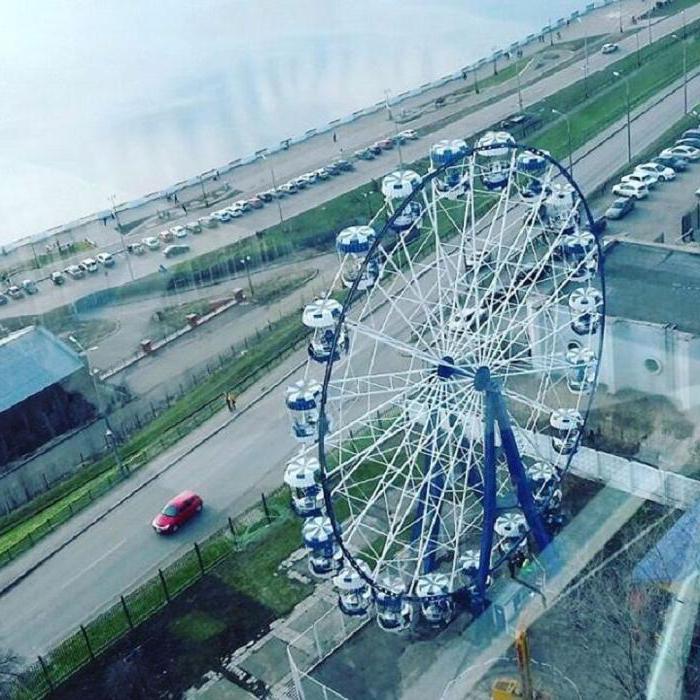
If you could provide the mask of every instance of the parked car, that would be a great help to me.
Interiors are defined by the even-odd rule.
[[[116,261],[114,257],[108,252],[101,252],[96,256],[97,262],[101,264],[106,267],[113,267]]]
[[[261,199],[257,197],[253,197],[248,200],[247,200],[253,209],[260,209],[264,207],[264,201]]]
[[[174,239],[174,233],[170,230],[163,230],[158,235],[159,239],[164,243],[171,243]]]
[[[84,278],[85,274],[84,270],[77,265],[72,264],[66,267],[64,271],[67,275],[73,279],[79,279]]]
[[[142,239],[142,244],[150,250],[156,250],[160,248],[160,240],[154,236],[150,236]]]
[[[172,244],[167,246],[163,249],[163,253],[165,257],[172,257],[188,253],[191,249],[189,245],[185,244]]]
[[[50,279],[53,284],[59,286],[65,282],[65,278],[63,273],[59,271],[55,271],[50,274]]]
[[[351,171],[354,169],[354,165],[349,160],[343,159],[338,159],[333,162],[332,165],[338,168],[344,172]]]
[[[290,181],[279,186],[278,189],[281,193],[286,194],[293,194],[297,193],[299,188],[297,187],[296,183]]]
[[[173,226],[170,230],[175,238],[180,239],[187,237],[188,233],[188,229],[184,226],[178,225],[177,226]]]
[[[30,295],[38,293],[39,289],[34,281],[30,279],[26,279],[21,282],[21,286],[24,292]]]
[[[607,43],[602,46],[601,51],[602,54],[610,54],[615,52],[619,50],[619,45],[616,43]]]
[[[275,194],[274,190],[267,190],[257,194],[257,198],[258,198],[264,202],[270,202],[275,198]]]
[[[229,220],[233,218],[239,218],[243,216],[244,211],[241,207],[234,204],[233,206],[227,207],[224,211],[228,213],[230,218]]]
[[[621,197],[614,200],[605,212],[605,218],[616,220],[625,217],[628,213],[634,209],[635,204],[633,198],[629,197]]]
[[[239,208],[243,212],[247,212],[253,210],[253,205],[247,200],[238,200],[231,206]]]
[[[419,138],[417,131],[412,129],[407,129],[398,133],[406,139],[411,140],[415,140]]]
[[[671,168],[676,172],[686,171],[690,162],[685,158],[677,156],[673,157],[668,157],[658,156],[652,159],[652,162]]]
[[[372,145],[377,146],[382,150],[391,150],[394,146],[394,142],[389,138],[385,139],[381,139]]]
[[[633,173],[626,175],[621,178],[621,182],[631,182],[645,185],[649,189],[653,189],[656,185],[658,181],[658,177],[652,173],[637,171],[633,172]]]
[[[375,156],[381,155],[383,151],[382,147],[380,146],[378,142],[377,141],[366,149],[368,150]]]
[[[0,293],[0,306],[5,305],[9,302],[9,301],[8,297],[4,294]]]
[[[127,245],[127,251],[131,254],[137,255],[141,255],[145,254],[146,250],[142,242],[135,242]]]
[[[700,158],[700,150],[689,146],[681,145],[677,145],[663,150],[660,154],[661,157],[675,157],[679,156],[685,158],[690,161],[694,161]]]
[[[371,160],[375,158],[375,154],[370,148],[359,149],[359,150],[355,151],[354,156],[359,159],[364,160]],[[378,150],[381,152],[381,149]]]
[[[192,221],[194,222],[189,222],[185,224],[185,228],[192,234],[198,234],[202,232],[202,224],[198,221]]]
[[[656,176],[659,181],[666,182],[675,179],[676,173],[672,168],[653,162],[648,162],[639,165],[635,168],[635,172],[649,173]]]
[[[700,138],[700,128],[692,128],[687,130],[683,133],[682,138]]]
[[[291,181],[287,184],[292,184],[296,186],[297,190],[304,189],[308,186],[309,182],[301,176]]]
[[[211,214],[210,215],[206,215],[198,218],[197,222],[203,227],[211,228],[216,226],[218,222]]]
[[[407,142],[407,138],[400,133],[397,134],[393,136],[390,139],[394,145],[402,145],[406,143]]]
[[[214,212],[210,215],[219,223],[225,223],[230,221],[232,217],[230,213],[227,209],[222,209]]]
[[[636,199],[641,199],[648,196],[648,188],[644,185],[639,183],[626,181],[628,182],[621,182],[613,186],[612,189],[613,194],[623,197],[632,197]]]
[[[675,143],[676,146],[689,146],[693,148],[700,149],[700,138],[683,137],[685,138],[678,139]]]
[[[331,176],[331,172],[327,168],[324,167],[317,169],[314,173],[317,179],[322,180],[328,180]]]
[[[93,258],[86,258],[79,263],[79,267],[86,272],[91,273],[96,273],[98,270],[98,266],[97,261]]]
[[[312,173],[306,173],[300,176],[296,179],[297,184],[301,183],[305,183],[306,186],[315,184],[318,178],[315,173],[311,172]]]
[[[197,514],[201,512],[203,507],[203,501],[201,497],[192,491],[185,490],[170,500],[152,521],[152,526],[157,534],[175,533],[182,526]]]
[[[24,297],[24,293],[21,287],[15,285],[11,285],[13,286],[8,287],[6,291],[7,296],[11,298],[16,300],[20,299]]]

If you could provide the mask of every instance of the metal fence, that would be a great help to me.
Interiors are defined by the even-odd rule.
[[[44,697],[138,626],[166,606],[181,593],[198,581],[227,557],[241,551],[264,535],[267,526],[293,517],[286,498],[286,490],[282,488],[269,495],[261,494],[261,502],[234,519],[229,518],[226,526],[196,544],[182,556],[142,584],[119,596],[118,601],[92,619],[86,622],[47,654],[39,657],[22,675],[22,687],[17,694],[18,700],[37,700]]]

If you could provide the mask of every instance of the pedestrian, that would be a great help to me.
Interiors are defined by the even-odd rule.
[[[187,214],[187,210],[185,205],[183,204],[181,204],[181,206],[185,214]]]
[[[337,135],[335,131],[333,133],[332,139],[333,137],[333,142],[336,143],[337,141]]]
[[[234,392],[230,391],[227,396],[228,396],[229,408],[230,411],[233,412],[236,410],[236,396]]]
[[[229,411],[230,412],[232,412],[231,404],[230,399],[230,395],[227,391],[224,394],[224,400]]]

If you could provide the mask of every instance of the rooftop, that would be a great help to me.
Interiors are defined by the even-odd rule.
[[[606,315],[630,319],[662,325],[670,324],[685,332],[700,336],[700,315],[697,301],[700,295],[700,254],[682,250],[623,241],[614,241],[607,247],[605,257]]]
[[[48,387],[66,378],[84,367],[81,357],[61,340],[41,326],[30,326],[0,339],[0,413],[6,410]]]

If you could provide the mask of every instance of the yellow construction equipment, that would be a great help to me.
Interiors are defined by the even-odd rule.
[[[515,648],[520,679],[504,678],[496,679],[492,686],[491,700],[553,700],[550,694],[543,691],[534,689],[532,681],[530,658],[526,630],[520,630],[516,633],[515,642]]]

